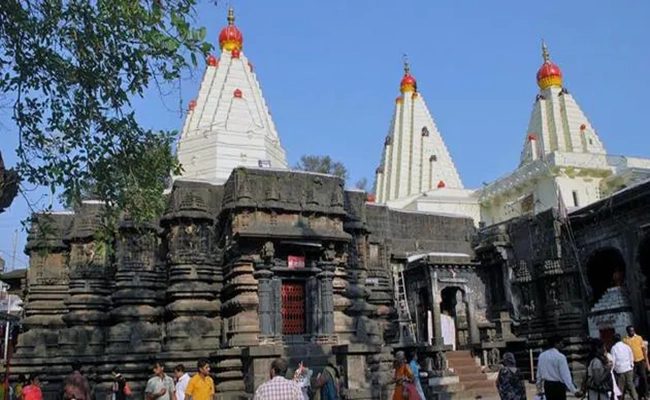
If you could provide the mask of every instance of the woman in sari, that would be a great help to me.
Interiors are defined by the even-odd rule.
[[[322,373],[318,375],[315,386],[316,390],[314,400],[340,400],[340,376],[337,368],[333,364],[329,363]]]
[[[500,368],[497,379],[497,389],[502,400],[526,400],[526,392],[523,380],[522,374],[516,366],[516,361],[514,355],[509,352],[504,354],[501,368]]]
[[[420,395],[417,392],[417,390],[413,384],[414,379],[414,375],[407,362],[405,354],[403,351],[398,351],[395,355],[395,377],[393,381],[395,384],[395,389],[392,400],[416,400],[420,399]]]
[[[415,385],[420,398],[424,400],[426,398],[421,384],[420,376],[426,373],[420,373],[420,366],[418,360],[417,352],[413,352],[409,366],[414,376]]]

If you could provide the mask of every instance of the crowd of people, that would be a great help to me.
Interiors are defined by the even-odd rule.
[[[647,371],[650,367],[646,342],[635,331],[633,325],[626,328],[627,334],[624,338],[619,334],[614,335],[614,343],[609,350],[602,340],[594,338],[591,342],[591,350],[588,359],[585,378],[580,387],[573,382],[566,356],[561,353],[564,343],[561,337],[550,338],[550,347],[539,355],[536,377],[537,398],[547,400],[566,400],[568,391],[578,398],[585,398],[589,400],[621,400],[628,397],[634,400],[648,400],[648,392]],[[497,386],[501,400],[526,400],[526,393],[523,376],[517,368],[513,353],[505,353],[497,379]]]

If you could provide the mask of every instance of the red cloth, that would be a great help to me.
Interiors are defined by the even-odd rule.
[[[39,386],[31,385],[27,385],[23,390],[23,392],[24,400],[43,400],[43,397],[41,389]]]

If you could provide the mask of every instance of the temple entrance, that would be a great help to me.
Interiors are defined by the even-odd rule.
[[[440,304],[441,312],[441,328],[443,339],[445,345],[451,345],[456,349],[468,347],[468,329],[467,308],[463,300],[464,292],[458,287],[446,287],[441,292],[441,296],[442,300]]]
[[[592,293],[590,305],[593,306],[602,298],[609,288],[622,286],[625,280],[625,262],[620,252],[614,248],[608,248],[599,250],[592,254],[587,264],[587,274]]]
[[[305,304],[305,284],[301,281],[282,281],[281,295],[282,297],[282,335],[301,335],[306,333]]]

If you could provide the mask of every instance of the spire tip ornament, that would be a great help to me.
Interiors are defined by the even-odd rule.
[[[543,63],[537,73],[537,82],[540,89],[543,90],[553,87],[562,87],[562,73],[559,67],[551,61],[547,45],[542,38],[542,51]]]
[[[402,93],[409,92],[417,92],[417,84],[415,79],[410,73],[410,64],[405,53],[403,56],[404,70],[404,76],[401,82],[400,86],[400,90]]]
[[[228,24],[226,27],[222,29],[219,37],[220,49],[231,52],[235,49],[241,50],[243,46],[243,36],[240,30],[234,25],[235,19],[234,8],[231,6],[229,9],[227,18]]]

